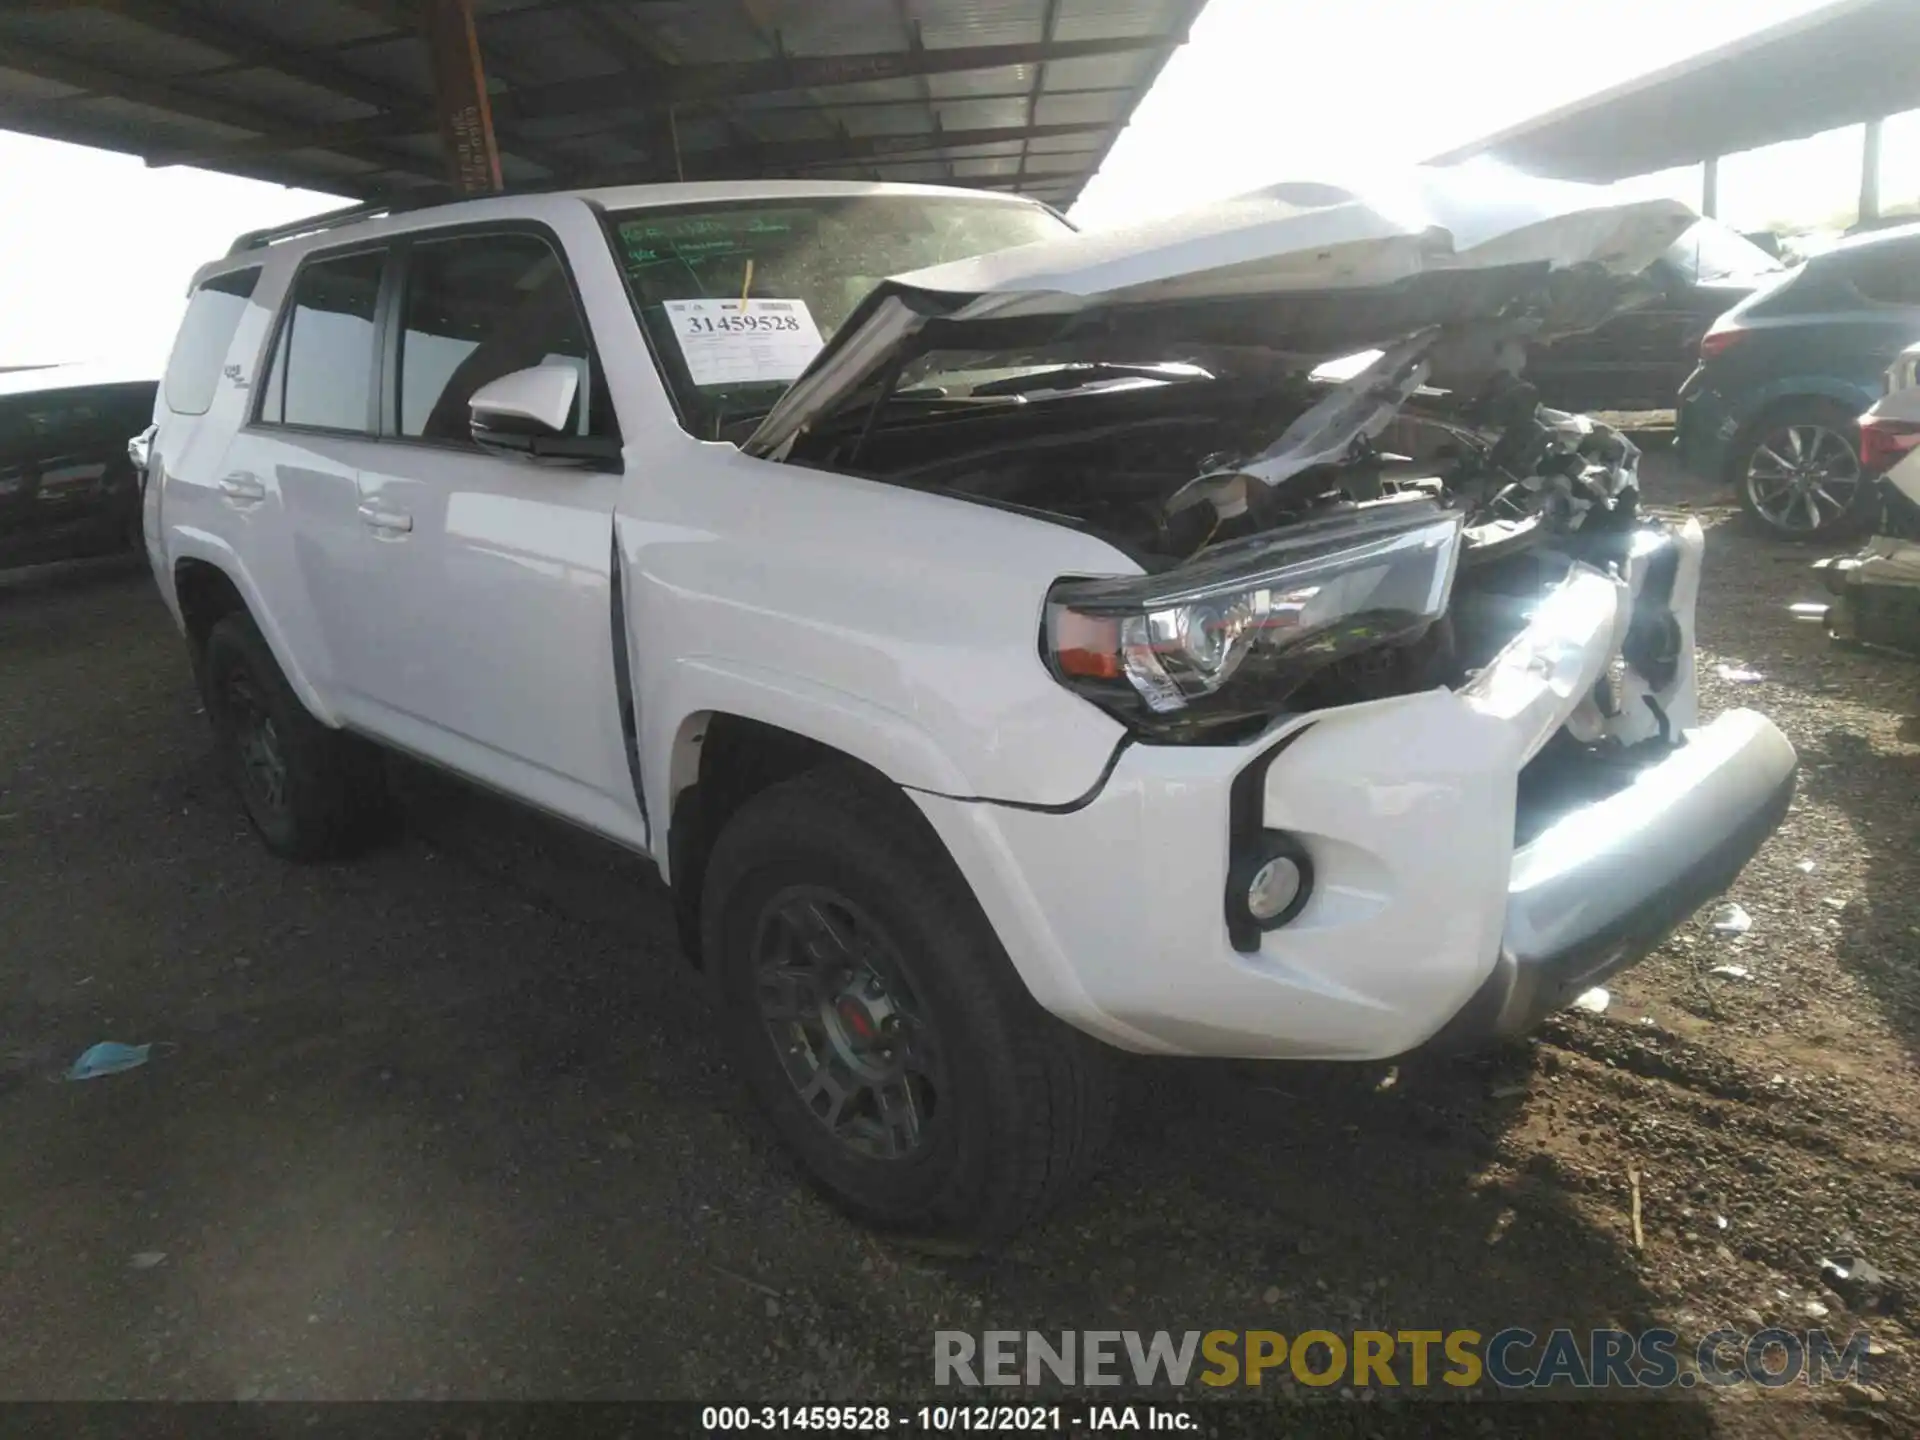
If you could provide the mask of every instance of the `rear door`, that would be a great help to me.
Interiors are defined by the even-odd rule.
[[[307,255],[287,286],[259,382],[245,394],[250,417],[219,456],[205,455],[192,469],[222,536],[244,560],[272,627],[330,709],[343,714],[339,698],[364,685],[367,648],[393,642],[385,626],[369,623],[354,594],[367,578],[357,484],[359,469],[371,456],[377,431],[378,316],[387,280],[388,247],[363,245]]]
[[[352,581],[329,597],[355,637],[350,674],[355,721],[405,747],[632,844],[645,842],[620,724],[612,628],[612,517],[621,480],[617,472],[483,452],[470,437],[468,400],[479,386],[510,372],[542,364],[570,365],[582,377],[570,426],[579,434],[618,437],[583,310],[557,240],[540,226],[514,225],[415,235],[400,249],[383,350],[380,441],[359,465]]]

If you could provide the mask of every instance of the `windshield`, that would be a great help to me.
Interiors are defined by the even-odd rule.
[[[1689,283],[1704,284],[1732,281],[1754,281],[1781,272],[1785,267],[1761,248],[1721,223],[1704,218],[1688,229],[1666,252],[1666,258]]]
[[[1038,204],[962,196],[890,195],[754,200],[702,206],[613,212],[610,220],[618,254],[639,316],[685,425],[701,438],[719,438],[723,426],[756,418],[767,411],[866,295],[891,275],[1072,233],[1064,221]]]

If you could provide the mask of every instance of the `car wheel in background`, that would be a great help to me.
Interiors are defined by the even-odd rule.
[[[1844,407],[1822,400],[1801,400],[1774,408],[1747,430],[1732,456],[1733,479],[1742,507],[1772,533],[1791,539],[1830,538],[1858,533],[1872,522],[1874,488],[1860,465],[1857,423]]]
[[[814,1183],[856,1218],[909,1238],[967,1251],[990,1245],[1042,1216],[1079,1183],[1103,1147],[1112,1116],[1112,1056],[1101,1045],[1043,1011],[1028,994],[959,873],[920,816],[881,782],[849,767],[813,771],[764,791],[741,808],[720,835],[707,865],[702,903],[703,951],[716,972],[728,1042],[753,1096]]]
[[[343,857],[363,847],[387,828],[392,814],[380,753],[362,740],[324,726],[303,708],[249,615],[234,612],[218,621],[208,635],[201,669],[205,703],[213,727],[219,759],[239,793],[251,821],[270,850],[287,859],[310,860]]]

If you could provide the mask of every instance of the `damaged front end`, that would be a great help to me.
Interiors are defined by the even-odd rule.
[[[1658,741],[1692,720],[1691,592],[1699,538],[1640,516],[1635,446],[1608,425],[1545,408],[1523,376],[1526,345],[1597,325],[1634,294],[1632,278],[1691,218],[1670,202],[1618,204],[1574,186],[1463,200],[1458,177],[1427,177],[1420,206],[1384,207],[1327,187],[1277,187],[1204,216],[1121,238],[1082,236],[891,282],[869,300],[747,444],[749,452],[1030,513],[1104,537],[1134,572],[1062,577],[1049,595],[1040,645],[1054,677],[1150,741],[1235,744],[1289,714],[1472,683],[1497,669],[1536,611],[1584,577],[1603,577],[1622,592],[1607,662],[1555,723],[1585,745]]]

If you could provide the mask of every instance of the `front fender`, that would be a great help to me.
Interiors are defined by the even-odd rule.
[[[655,703],[640,717],[641,759],[645,794],[661,799],[660,819],[671,813],[673,798],[698,773],[697,740],[707,716],[722,713],[766,724],[806,737],[869,765],[900,786],[942,794],[965,794],[968,778],[928,732],[908,717],[798,674],[715,657],[694,656],[672,662],[654,690]]]

